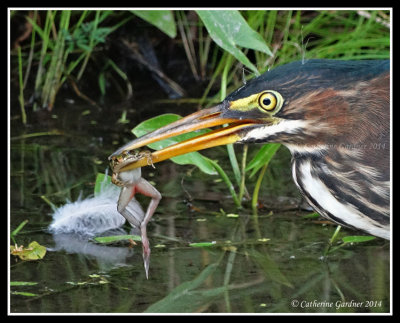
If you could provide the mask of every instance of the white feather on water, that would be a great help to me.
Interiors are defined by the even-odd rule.
[[[98,195],[84,199],[79,197],[77,201],[73,202],[68,201],[65,205],[55,210],[53,214],[53,220],[49,227],[49,231],[54,234],[67,233],[73,233],[91,236],[110,230],[118,228],[124,225],[125,219],[117,210],[117,204],[120,192],[120,188],[113,185],[106,185]],[[144,213],[138,202],[133,198],[128,206],[131,213],[142,213],[142,218]]]

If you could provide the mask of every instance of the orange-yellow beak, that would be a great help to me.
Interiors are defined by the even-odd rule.
[[[240,132],[244,129],[260,123],[260,120],[255,119],[243,119],[243,116],[236,115],[229,110],[229,103],[225,101],[216,106],[199,111],[170,124],[147,134],[132,141],[115,151],[109,158],[120,155],[124,152],[140,148],[151,143],[182,134],[202,129],[209,128],[225,124],[230,124],[230,125],[184,141],[154,152],[151,155],[151,160],[153,164],[167,159],[187,153],[212,147],[236,142],[241,139]],[[120,171],[125,171],[149,165],[148,158],[142,158],[122,168]]]

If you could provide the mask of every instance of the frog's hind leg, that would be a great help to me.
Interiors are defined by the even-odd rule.
[[[129,211],[127,207],[129,203],[134,197],[135,193],[135,189],[134,186],[124,186],[121,190],[120,196],[118,202],[117,209],[120,214],[124,216],[127,221],[132,225],[138,228],[142,227],[141,226],[141,220],[143,219],[138,219],[134,214]]]
[[[151,197],[151,200],[146,211],[146,213],[142,221],[141,226],[143,227],[147,226],[148,223],[155,211],[162,197],[161,195],[155,187],[151,185],[148,181],[143,178],[141,178],[136,185],[136,193],[140,193],[146,196]]]
[[[144,265],[146,273],[146,277],[148,280],[148,273],[150,257],[150,248],[149,241],[147,235],[147,225],[149,221],[154,213],[162,197],[158,190],[151,185],[147,180],[141,178],[138,182],[136,186],[136,192],[151,197],[151,200],[146,211],[144,218],[140,225],[142,242],[143,252]]]

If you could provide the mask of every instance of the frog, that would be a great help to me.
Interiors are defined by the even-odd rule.
[[[111,182],[121,188],[121,190],[117,204],[117,211],[134,227],[139,228],[141,233],[143,256],[146,277],[148,280],[148,275],[151,249],[150,251],[150,244],[147,235],[147,225],[154,213],[162,197],[159,191],[150,183],[142,177],[141,168],[137,168],[130,170],[121,172],[122,168],[141,158],[147,158],[149,164],[151,164],[151,153],[147,151],[127,151],[117,156],[113,156],[110,161],[110,166],[113,172]],[[135,197],[135,193],[140,193],[151,198],[150,202],[145,213],[141,212],[131,212],[130,209],[139,207],[137,203],[129,203],[133,200],[136,202]],[[128,209],[128,204],[131,207]]]

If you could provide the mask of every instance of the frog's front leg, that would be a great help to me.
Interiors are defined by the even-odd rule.
[[[113,173],[111,178],[111,182],[117,186],[122,187],[124,186],[124,183],[120,180],[118,178],[118,173]]]
[[[147,225],[149,221],[154,213],[162,197],[156,188],[150,184],[146,179],[140,178],[136,184],[136,192],[140,193],[147,196],[151,197],[151,200],[149,204],[144,217],[140,225],[143,250],[144,267],[145,265],[146,276],[148,279],[148,274],[150,255],[150,250],[149,241],[147,235]]]

